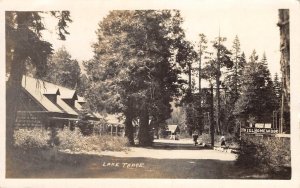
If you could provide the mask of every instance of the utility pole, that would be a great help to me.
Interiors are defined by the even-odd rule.
[[[213,85],[211,82],[210,87],[211,98],[210,109],[210,126],[211,142],[211,146],[213,149],[214,145],[214,134],[215,130],[214,123],[214,111],[213,96]]]
[[[201,76],[202,78],[201,71],[201,67],[202,51],[202,45],[200,41],[199,59],[199,116],[200,126],[204,125],[203,124],[202,117],[202,96],[201,81]],[[201,131],[202,133],[202,130]]]
[[[220,28],[219,30],[218,44],[217,53],[217,68],[216,85],[216,92],[217,102],[216,119],[218,121],[216,121],[218,132],[219,133],[221,132],[220,125],[220,44],[221,40],[220,35]]]
[[[202,33],[200,34],[199,35],[200,39],[199,44],[199,87],[199,102],[200,100],[199,109],[199,122],[201,127],[203,127],[204,121],[203,123],[202,106],[202,88],[201,84],[202,76],[202,57],[205,52],[205,50],[207,47],[207,43],[206,36]]]

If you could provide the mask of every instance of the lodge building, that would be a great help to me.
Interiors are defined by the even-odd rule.
[[[16,128],[44,127],[55,126],[59,127],[70,126],[74,125],[79,119],[80,112],[86,102],[83,97],[79,96],[75,90],[70,89],[37,79],[27,76],[23,76],[22,83],[22,87],[20,95],[20,104],[18,104],[18,108],[16,122]],[[87,121],[99,121],[99,118],[93,114],[89,114],[85,117]]]

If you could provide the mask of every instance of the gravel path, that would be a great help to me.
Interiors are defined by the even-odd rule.
[[[224,161],[233,161],[236,159],[236,155],[232,153],[229,153],[207,149],[200,146],[194,146],[192,140],[187,139],[185,140],[155,140],[154,147],[145,148],[133,147],[130,148],[130,151],[124,152],[111,152],[107,151],[105,152],[101,152],[101,155],[119,157],[141,157],[157,159],[208,159]],[[95,154],[97,153],[92,153]]]

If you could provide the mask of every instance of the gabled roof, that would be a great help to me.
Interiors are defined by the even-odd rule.
[[[71,99],[76,100],[78,99],[77,94],[75,90],[72,90],[65,88],[61,90],[61,98],[64,99]]]
[[[53,103],[46,97],[41,93],[44,93],[44,86],[42,82],[40,82],[37,80],[30,77],[27,77],[23,76],[22,82],[22,86],[25,90],[25,91],[29,93],[29,95],[33,98],[46,110],[52,112],[61,112],[62,114],[62,111],[58,106]]]
[[[79,96],[76,97],[78,97],[78,101],[76,102],[81,103],[86,103],[86,101],[83,97]]]
[[[179,129],[178,125],[167,125],[168,132],[169,130],[171,133],[175,133],[177,129]]]
[[[58,88],[45,88],[43,94],[54,95],[60,95],[60,92]]]
[[[44,108],[48,111],[53,112],[68,113],[66,114],[78,115],[78,113],[71,107],[65,102],[64,103],[63,99],[70,99],[77,100],[77,95],[76,91],[44,81],[27,76],[23,76],[22,85],[25,90],[26,91]],[[58,94],[57,99],[56,104],[55,104],[48,99],[44,94]],[[75,108],[81,106],[78,104],[76,105],[77,102],[75,100]],[[79,110],[82,108],[78,109]]]

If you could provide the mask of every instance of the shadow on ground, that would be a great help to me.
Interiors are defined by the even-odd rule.
[[[196,145],[196,146],[190,143],[171,143],[159,142],[155,142],[153,146],[143,147],[144,148],[154,149],[171,150],[195,150],[208,149],[209,147],[210,146],[205,146],[205,147],[200,145]]]

